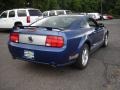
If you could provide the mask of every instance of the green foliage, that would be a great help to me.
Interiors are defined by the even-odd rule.
[[[81,0],[72,0],[70,5],[71,9],[71,10],[79,12],[77,11],[80,11],[81,6],[80,3],[81,5]]]
[[[59,9],[59,5],[57,0],[49,0],[50,4],[49,2],[49,8],[50,10],[55,9]]]
[[[4,0],[0,0],[0,11],[3,11],[7,9],[18,8],[31,7],[40,9],[42,11],[48,10],[59,9],[67,9],[71,10],[75,12],[100,12],[101,10],[101,1],[102,1],[103,9],[103,13],[114,14],[120,15],[120,0]]]
[[[115,5],[114,9],[111,10],[113,14],[114,12],[116,15],[120,15],[120,0],[117,0],[116,4]]]

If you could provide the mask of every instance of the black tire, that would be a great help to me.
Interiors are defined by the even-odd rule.
[[[104,38],[103,47],[107,47],[108,45],[108,34],[105,34]]]
[[[81,69],[81,70],[86,68],[88,64],[89,60],[89,46],[86,44],[84,44],[82,48],[80,54],[79,52],[79,56],[76,61],[74,65],[76,68]],[[85,54],[85,50],[87,50],[87,54],[85,55],[88,57],[85,57],[87,58],[83,57],[84,52]],[[82,59],[85,58],[83,59],[86,59],[86,62]],[[84,61],[84,62],[83,63],[83,61]],[[88,56],[87,55],[88,54]]]
[[[13,29],[17,29],[17,27],[22,26],[22,23],[20,22],[16,22],[14,25]]]

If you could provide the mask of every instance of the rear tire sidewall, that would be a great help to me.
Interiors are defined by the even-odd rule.
[[[16,22],[14,25],[13,29],[17,29],[17,27],[22,26],[22,23],[20,22]]]
[[[77,68],[82,70],[83,69],[87,67],[88,66],[89,58],[89,46],[86,44],[85,43],[81,49],[80,54],[79,52],[79,56],[76,61],[75,65]],[[88,59],[86,64],[84,66],[83,63],[83,57],[82,57],[84,50],[87,50],[88,52]]]
[[[15,25],[15,27],[22,26],[22,23],[19,23]]]
[[[108,34],[105,34],[104,39],[103,47],[107,47],[108,45]]]

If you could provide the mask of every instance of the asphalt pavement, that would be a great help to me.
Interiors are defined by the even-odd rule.
[[[90,60],[90,62],[88,66],[85,70],[79,70],[75,68],[68,66],[60,68],[54,68],[50,66],[37,64],[30,63],[23,61],[17,60],[13,60],[8,50],[7,43],[9,35],[9,33],[8,31],[4,32],[0,32],[0,90],[120,90],[120,19],[116,19],[112,20],[102,21],[108,29],[110,31],[109,42],[109,46],[106,48],[101,48],[91,55]]]

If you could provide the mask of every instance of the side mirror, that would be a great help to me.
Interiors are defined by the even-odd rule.
[[[104,27],[104,24],[103,23],[99,23],[98,26],[100,27]]]

